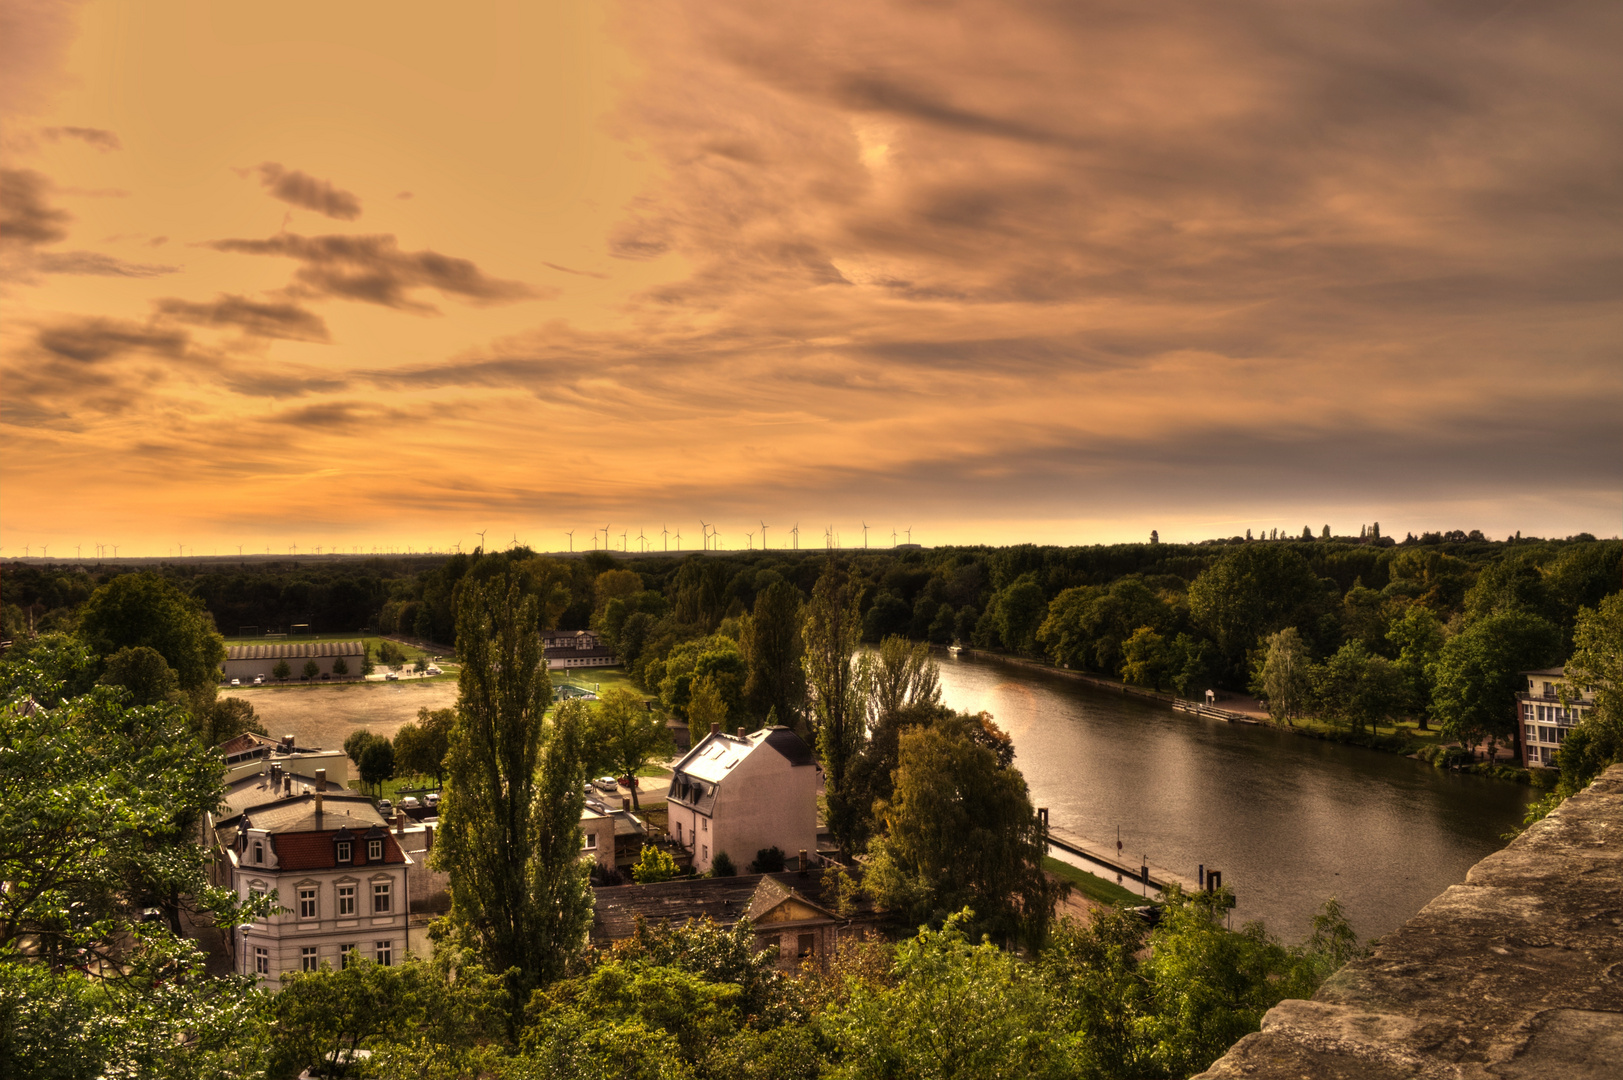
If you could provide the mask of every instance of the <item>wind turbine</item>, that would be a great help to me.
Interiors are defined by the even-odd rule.
[[[799,534],[798,521],[791,530],[791,532],[793,539],[793,550],[799,550],[798,542]]]
[[[763,520],[761,523],[761,533],[763,540],[763,551],[767,549],[767,532],[768,526]]]
[[[753,551],[753,536],[755,535],[753,531],[746,532],[748,548],[749,550]]]
[[[908,543],[911,544],[911,527],[907,527],[904,531],[907,537]]]
[[[639,527],[639,543],[640,551],[646,552],[646,540],[642,529]]]
[[[709,549],[710,526],[700,519],[701,526],[703,531],[702,536],[703,550],[708,551]]]
[[[611,546],[610,541],[610,526],[606,524],[603,528],[604,539],[603,548],[605,551],[610,550]]]
[[[566,536],[568,537],[569,549],[570,553],[572,553],[572,546],[573,530],[571,530],[566,532]]]
[[[480,546],[479,551],[483,552],[486,530],[481,530],[477,532],[480,539]]]
[[[897,530],[893,529],[892,539],[894,548],[896,546],[898,534]]]
[[[76,544],[76,559],[82,558],[82,544]]]
[[[681,534],[679,529],[674,532],[676,540],[678,553],[681,551]]]
[[[866,551],[868,545],[867,535],[869,528],[864,520],[862,526],[864,541],[863,546]]]

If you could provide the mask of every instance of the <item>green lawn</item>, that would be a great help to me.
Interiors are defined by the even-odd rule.
[[[1130,906],[1139,906],[1148,902],[1143,896],[1049,855],[1043,859],[1043,868],[1070,883],[1081,893],[1090,900],[1109,905],[1121,903]]]
[[[627,672],[622,668],[585,668],[581,669],[568,669],[552,672],[551,677],[555,685],[566,684],[576,686],[600,694],[612,688],[621,687],[628,689],[644,698],[654,697],[636,686]]]
[[[401,789],[408,789],[410,793],[421,797],[421,789],[426,788],[432,790],[434,785],[432,777],[399,777],[383,782],[381,797],[399,803]],[[346,786],[355,791],[362,791],[362,782],[357,779],[351,779]]]
[[[1422,731],[1414,721],[1406,721],[1395,724],[1380,724],[1374,730],[1375,734],[1388,736],[1399,732],[1416,745],[1416,749],[1422,746],[1446,742],[1439,730],[1434,727]],[[1299,717],[1292,721],[1293,727],[1331,735],[1345,733],[1348,729],[1343,725],[1319,718]]]

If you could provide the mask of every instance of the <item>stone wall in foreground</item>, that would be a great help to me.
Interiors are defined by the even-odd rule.
[[[1373,956],[1351,963],[1327,981],[1313,999],[1285,1001],[1265,1015],[1260,1032],[1245,1037],[1200,1077],[1263,1080],[1387,1080],[1391,1078],[1534,1078],[1541,1080],[1623,1080],[1623,765],[1618,765],[1498,853],[1474,866],[1463,885],[1451,887],[1400,929],[1382,939]]]

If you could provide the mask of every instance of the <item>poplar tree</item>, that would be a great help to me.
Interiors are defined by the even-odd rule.
[[[849,781],[851,767],[866,741],[867,670],[856,655],[861,633],[860,584],[854,575],[830,562],[817,582],[803,616],[804,666],[815,742],[824,771],[829,827],[840,847],[849,850],[866,811]]]
[[[525,594],[520,577],[509,566],[505,572],[463,589],[457,617],[457,646],[463,664],[459,678],[458,715],[446,761],[448,782],[441,809],[441,836],[433,855],[434,865],[450,875],[450,933],[476,952],[487,970],[504,974],[515,1010],[522,1010],[532,990],[561,976],[567,959],[583,947],[593,912],[587,866],[578,859],[581,844],[578,824],[584,802],[583,735],[578,713],[566,710],[547,731],[543,719],[553,694],[540,643],[536,599]],[[520,1016],[516,1011],[509,1021],[516,1029]]]

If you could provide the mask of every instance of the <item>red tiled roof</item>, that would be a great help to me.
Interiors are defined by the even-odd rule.
[[[338,830],[320,832],[282,833],[273,838],[280,869],[285,870],[331,869],[340,866],[335,857],[334,837]],[[352,830],[353,842],[353,861],[341,865],[359,867],[370,865],[366,858],[366,833]],[[381,864],[398,864],[405,862],[405,856],[391,833],[384,837],[384,856]]]

